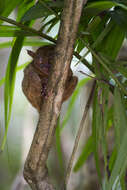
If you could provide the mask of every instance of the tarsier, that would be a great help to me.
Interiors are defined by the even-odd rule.
[[[22,88],[25,95],[31,104],[40,112],[42,100],[44,96],[46,96],[47,90],[46,92],[48,80],[52,66],[52,62],[54,54],[54,50],[55,46],[53,45],[47,45],[49,46],[45,46],[38,48],[36,52],[31,52],[33,51],[28,50],[28,54],[33,58],[33,60],[24,70],[24,76],[22,84]],[[71,68],[69,68],[68,76],[66,82],[65,86],[65,90],[63,96],[62,102],[68,99],[72,94],[77,84],[78,79],[75,75],[74,77]]]

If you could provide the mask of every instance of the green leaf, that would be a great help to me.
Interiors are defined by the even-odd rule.
[[[110,157],[109,164],[109,170],[112,171],[117,155],[117,151],[115,147]]]
[[[14,44],[12,49],[11,56],[10,54],[8,65],[6,70],[5,81],[4,96],[5,112],[5,133],[1,148],[3,151],[6,141],[7,137],[7,133],[10,119],[11,118],[11,114],[13,98],[15,82],[16,72],[17,63],[18,59],[22,46],[24,38],[24,37],[20,36],[22,37],[20,37],[15,40],[14,39]]]
[[[61,171],[64,172],[64,166],[63,157],[61,145],[61,141],[60,128],[60,118],[58,118],[57,126],[55,135],[56,139],[56,149],[57,149],[59,164],[60,162]]]
[[[97,1],[95,2],[90,3],[86,6],[85,11],[85,12],[89,14],[90,15],[95,15],[99,14],[99,13],[109,9],[115,6],[117,6],[117,3],[110,1]]]
[[[100,129],[101,133],[101,143],[102,151],[104,159],[104,170],[106,182],[107,182],[108,175],[107,170],[108,162],[107,158],[108,154],[107,145],[106,132],[108,131],[106,131],[108,123],[108,110],[109,112],[108,108],[109,104],[108,106],[109,96],[109,85],[104,83],[104,85],[102,82],[102,104],[100,105],[101,107],[101,113],[102,121],[102,125]]]
[[[81,52],[84,47],[84,44],[81,39],[77,39],[77,49],[76,50],[79,54]]]
[[[118,88],[116,86],[114,93],[114,122],[115,134],[115,138],[117,150],[119,150],[120,145],[123,138],[124,133],[126,130],[127,119],[126,118],[126,114],[123,103],[122,101],[120,92]]]
[[[107,186],[107,189],[105,190],[111,190],[113,185],[115,182],[118,176],[121,177],[127,166],[127,148],[126,150],[127,144],[127,130],[125,130],[124,133],[120,146],[118,152],[116,160],[112,171],[111,176],[109,180],[109,182]],[[127,123],[124,123],[126,127],[126,125]]]
[[[112,59],[113,60],[115,59],[120,49],[122,44],[125,37],[125,32],[121,30],[121,28],[117,25],[114,23],[115,24],[111,23],[113,24],[112,29],[104,39],[102,42],[100,49],[100,50],[108,56],[110,56]],[[118,36],[119,33],[119,38]]]
[[[112,18],[115,22],[115,23],[121,27],[121,29],[124,29],[122,30],[127,31],[127,9],[126,11],[121,9],[117,9],[115,10],[110,12],[110,14]]]
[[[20,35],[25,36],[35,36],[37,35],[30,33],[32,32],[27,32],[24,30],[19,29],[18,27],[6,25],[0,25],[0,37],[13,37],[22,36]]]
[[[111,22],[109,22],[102,31],[95,41],[92,45],[93,50],[95,48],[100,44],[101,44],[101,43],[104,39],[109,33],[113,27],[113,23]]]
[[[23,45],[24,46],[33,46],[31,47],[36,46],[34,47],[38,46],[37,47],[41,46],[50,45],[52,44],[48,42],[44,42],[39,40],[34,40],[33,38],[31,39],[25,39]],[[7,42],[0,43],[0,48],[6,48],[14,46],[13,45],[13,41],[5,41]]]
[[[30,62],[26,62],[26,63],[21,65],[17,67],[16,72],[21,70],[25,68]],[[5,82],[5,77],[3,77],[0,81],[0,88]]]
[[[1,0],[0,1],[0,15],[7,17],[22,1],[23,0],[11,0],[11,3],[10,0],[3,0],[5,1]],[[0,21],[1,24],[3,22],[1,21]]]
[[[102,180],[101,170],[100,169],[99,153],[99,149],[100,133],[100,127],[102,127],[101,125],[100,110],[98,103],[98,90],[97,87],[94,95],[93,106],[92,124],[92,133],[94,144],[93,150],[95,161],[97,172],[99,178],[100,184]]]
[[[116,70],[120,72],[123,76],[127,78],[127,67],[123,66],[117,65],[117,67],[115,67]]]
[[[93,145],[94,143],[93,138],[94,137],[90,136],[87,141],[83,148],[82,147],[82,152],[77,161],[74,167],[74,172],[77,172],[83,165],[84,163],[85,165],[85,162],[90,154],[93,152]]]
[[[38,2],[28,10],[24,15],[22,19],[22,21],[28,21],[39,18],[47,16],[52,15],[54,14],[51,8],[48,8],[48,6],[46,3],[47,6],[43,6],[45,5],[40,2]]]
[[[126,111],[124,107],[123,100],[122,102],[122,97],[118,88],[116,86],[114,93],[114,120],[115,134],[116,148],[111,159],[115,160],[115,161],[114,165],[113,162],[110,159],[110,167],[111,169],[113,164],[113,168],[109,182],[107,186],[107,190],[110,190],[118,177],[121,178],[125,171],[125,169],[127,166],[127,149],[126,151],[127,143],[127,127],[126,129],[127,124]],[[116,161],[115,159],[116,156]]]
[[[17,17],[16,21],[21,21],[22,18],[27,11],[35,4],[35,0],[23,0],[22,3],[20,3],[19,7],[18,5]]]
[[[4,84],[5,80],[5,77],[3,77],[0,81],[0,87]]]

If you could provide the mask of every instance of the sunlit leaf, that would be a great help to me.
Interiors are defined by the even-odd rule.
[[[1,0],[0,1],[0,15],[8,17],[7,16],[22,2],[22,0],[11,0],[11,3],[10,0],[3,0],[5,1]],[[0,23],[4,22],[0,20]]]
[[[24,46],[32,46],[33,47],[34,46],[36,47],[48,45],[52,44],[48,42],[44,42],[39,40],[29,39],[25,39],[23,45]],[[13,45],[13,41],[5,41],[7,42],[0,43],[0,48],[6,48],[14,46]]]
[[[28,32],[25,31],[18,28],[19,27],[4,25],[0,25],[0,37],[13,37],[22,36],[20,35],[25,36],[37,36],[35,34]]]
[[[16,72],[21,70],[25,68],[30,62],[26,62],[26,63],[21,65],[16,68]],[[0,88],[5,82],[5,77],[3,77],[0,81]]]

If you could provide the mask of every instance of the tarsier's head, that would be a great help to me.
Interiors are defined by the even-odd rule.
[[[33,59],[32,63],[36,70],[38,70],[39,73],[43,75],[43,74],[48,75],[50,67],[51,67],[51,61],[53,57],[54,53],[54,47],[56,46],[52,45],[48,46],[50,45],[42,47],[39,48],[39,50],[38,48],[36,52],[30,51],[32,50],[27,50],[27,52]]]

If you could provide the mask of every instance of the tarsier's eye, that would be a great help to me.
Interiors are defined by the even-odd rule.
[[[38,64],[42,64],[43,62],[43,58],[41,56],[37,56],[35,59],[36,63]]]

